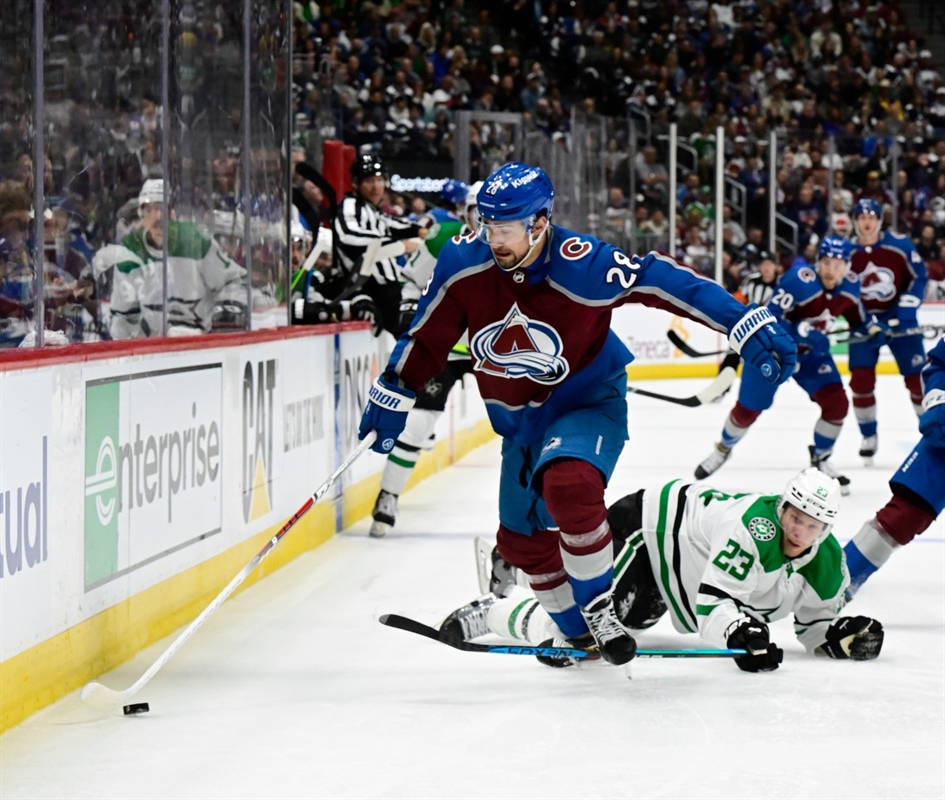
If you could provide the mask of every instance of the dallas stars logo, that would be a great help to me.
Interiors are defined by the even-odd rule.
[[[776,536],[776,529],[773,523],[769,519],[762,517],[754,517],[748,524],[748,530],[752,537],[760,541],[770,541]]]

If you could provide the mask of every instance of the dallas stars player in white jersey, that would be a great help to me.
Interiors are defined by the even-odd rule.
[[[868,660],[878,656],[883,642],[883,625],[867,616],[838,617],[849,580],[841,547],[829,530],[839,510],[840,487],[837,481],[812,467],[792,478],[781,495],[745,494],[729,495],[700,484],[684,484],[680,479],[628,495],[607,509],[615,544],[614,603],[622,623],[637,630],[652,626],[668,609],[673,626],[681,633],[697,633],[710,646],[746,649],[749,653],[734,660],[741,669],[751,672],[777,670],[784,652],[770,641],[767,623],[793,614],[795,634],[809,652],[840,659]],[[519,587],[512,587],[501,600],[492,593],[451,614],[440,628],[465,638],[490,633],[541,643],[566,643],[545,611]],[[539,659],[556,667],[571,663]]]
[[[245,327],[247,308],[246,270],[231,259],[213,239],[200,231],[195,223],[168,220],[168,334],[172,336],[201,334],[213,328],[241,329]],[[148,179],[143,185],[137,201],[143,227],[125,236],[120,245],[108,245],[96,254],[92,265],[98,276],[114,266],[114,281],[111,296],[109,330],[114,339],[122,339],[162,335],[163,319],[163,252],[164,248],[163,203],[165,184],[162,179]]]

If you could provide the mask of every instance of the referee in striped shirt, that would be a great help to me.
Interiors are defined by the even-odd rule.
[[[370,295],[380,315],[378,330],[385,329],[396,338],[400,336],[399,324],[401,295],[400,280],[400,267],[396,261],[399,256],[413,252],[428,232],[417,224],[388,215],[380,209],[384,197],[387,175],[385,165],[380,157],[372,154],[361,154],[356,157],[351,169],[354,191],[345,196],[340,205],[334,224],[335,239],[338,262],[348,279],[348,285],[342,296],[349,295],[355,292]]]
[[[758,266],[743,281],[735,295],[737,299],[746,304],[754,303],[760,306],[765,306],[772,296],[779,280],[781,272],[775,256],[767,251],[761,250],[758,256]]]

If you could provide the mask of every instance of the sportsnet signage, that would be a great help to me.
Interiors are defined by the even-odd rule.
[[[86,387],[85,493],[84,516],[84,582],[86,591],[157,560],[222,530],[222,365],[218,363],[174,370],[158,371],[88,381]]]

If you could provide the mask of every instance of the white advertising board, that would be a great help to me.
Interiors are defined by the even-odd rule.
[[[59,599],[56,590],[56,570],[64,567],[66,560],[56,545],[62,540],[55,535],[57,521],[49,519],[56,497],[51,485],[51,460],[53,444],[51,438],[53,376],[50,372],[38,373],[0,374],[0,547],[0,660],[6,660],[12,647],[32,644],[45,638],[49,619],[54,615]]]

